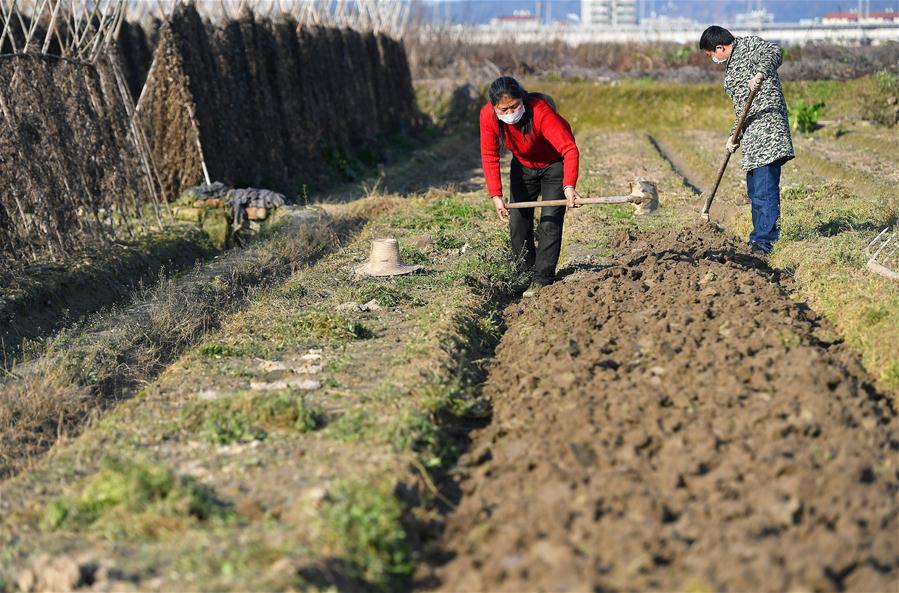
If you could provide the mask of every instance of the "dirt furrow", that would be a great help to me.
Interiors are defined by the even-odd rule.
[[[899,471],[899,423],[887,400],[873,389],[864,370],[809,310],[791,300],[773,271],[733,241],[706,227],[623,236],[612,265],[599,271],[577,273],[544,290],[536,300],[513,305],[507,312],[508,330],[501,343],[485,389],[495,402],[493,423],[475,436],[475,446],[461,460],[463,497],[439,543],[447,562],[436,570],[443,589],[472,591],[615,590],[890,590],[899,581]]]
[[[684,186],[697,195],[703,194],[703,191],[699,184],[699,179],[695,180],[691,179],[675,154],[663,146],[660,141],[651,135],[649,135],[648,140],[656,150],[659,156],[672,168],[673,172],[681,178]]]

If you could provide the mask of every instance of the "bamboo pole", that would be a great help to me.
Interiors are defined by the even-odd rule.
[[[75,40],[80,36],[80,20],[77,15],[77,0],[73,0],[69,12],[70,25],[67,34],[67,43],[64,50],[70,56],[74,51]]]
[[[54,36],[58,42],[59,48],[60,53],[62,57],[67,57],[67,53],[66,46],[65,42],[63,38],[63,33],[60,32],[60,27],[56,27],[54,31]],[[67,25],[69,17],[67,15],[64,19],[60,17]],[[69,35],[68,27],[66,27],[65,35]]]
[[[50,41],[54,32],[57,18],[60,6],[62,4],[62,0],[57,0],[52,10],[47,32],[45,36],[41,51],[42,53],[46,54],[49,48]]]
[[[81,13],[79,14],[76,7],[72,14],[73,22],[76,26],[76,35],[70,41],[70,52],[72,56],[80,57],[80,47],[90,31],[91,18],[87,8],[86,0],[84,0]],[[86,13],[88,15],[86,20],[82,23],[82,19]]]
[[[4,116],[4,120],[7,124],[9,130],[15,129],[13,123],[14,122],[12,113],[9,108],[4,96],[3,91],[3,87],[0,87],[0,110],[2,110]]]
[[[43,0],[36,12],[32,11],[31,19],[31,23],[25,38],[24,51],[27,52],[32,38],[39,22],[39,20],[49,0]]]
[[[101,1],[95,3],[93,8],[85,20],[85,27],[81,37],[75,41],[74,53],[80,57],[81,55],[81,49],[83,46],[88,34],[91,30],[97,13],[100,9]],[[85,13],[86,11],[86,3],[85,5]]]
[[[16,16],[19,22],[21,30],[24,33],[26,29],[25,23],[21,13],[21,10],[16,10],[15,12],[15,16]],[[27,44],[24,48],[23,46],[23,53],[27,48]]]
[[[297,9],[299,13],[297,17],[298,27],[309,25],[312,19],[313,2],[307,2],[299,4]]]
[[[121,26],[122,19],[124,14],[124,0],[116,0],[115,9],[112,14],[106,25],[107,30],[105,36],[99,49],[95,51],[90,60],[92,63],[98,59],[101,52],[106,50],[118,36],[118,32]]]
[[[8,13],[5,8],[5,2],[0,1],[0,10],[2,10],[5,23],[3,35],[4,38],[9,31],[9,39],[12,50],[14,54],[18,52],[17,46],[15,42],[15,36],[11,29],[11,25],[13,14],[16,10],[17,0],[13,0]],[[2,38],[0,38],[0,42],[2,42]]]
[[[137,101],[135,105],[134,117],[138,116],[145,95],[155,74],[155,71],[159,62],[158,56],[154,51],[154,56],[147,74],[146,80]]]
[[[118,40],[120,36],[122,27],[127,17],[127,13],[129,4],[124,0],[120,0],[120,6],[119,17],[118,21],[114,30],[114,34],[113,39]]]
[[[93,63],[98,51],[107,40],[110,27],[110,22],[109,13],[111,2],[107,2],[105,8],[101,8],[97,17],[96,28],[96,32],[89,42],[84,46],[87,48],[86,59],[89,63]],[[82,52],[82,57],[85,55]]]

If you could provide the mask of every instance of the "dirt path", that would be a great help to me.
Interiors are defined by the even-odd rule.
[[[443,589],[466,591],[618,590],[894,590],[899,579],[899,474],[899,423],[886,400],[871,388],[862,367],[838,344],[828,342],[828,329],[804,307],[790,300],[771,270],[721,233],[698,227],[622,237],[613,264],[600,271],[579,272],[545,290],[537,303],[519,303],[507,310],[508,328],[485,388],[495,405],[493,423],[475,436],[474,448],[461,459],[463,499],[448,523],[439,551],[449,560],[436,570]]]

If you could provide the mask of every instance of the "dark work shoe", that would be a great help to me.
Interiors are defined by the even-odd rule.
[[[773,250],[771,246],[764,245],[759,243],[753,243],[749,243],[751,251],[754,255],[766,257],[770,256]]]
[[[544,287],[544,284],[535,281],[531,283],[529,287],[523,292],[522,297],[529,298],[536,296],[540,290]]]

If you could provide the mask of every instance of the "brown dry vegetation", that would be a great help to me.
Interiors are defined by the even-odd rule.
[[[274,187],[296,196],[305,194],[309,186],[333,173],[355,179],[377,163],[386,137],[411,131],[419,122],[403,45],[385,35],[323,28],[302,28],[292,19],[263,20],[246,11],[240,19],[217,25],[202,22],[194,7],[182,6],[160,36],[158,22],[124,24],[118,41],[125,81],[113,77],[112,57],[104,56],[93,66],[59,58],[58,40],[70,35],[71,23],[63,20],[50,40],[46,56],[36,47],[27,48],[30,54],[2,55],[0,74],[3,132],[0,136],[0,177],[4,184],[0,204],[0,275],[6,280],[26,263],[42,260],[71,263],[88,251],[122,239],[134,240],[146,230],[144,220],[155,197],[153,173],[166,197],[176,199],[182,187],[202,181],[204,161],[213,178],[238,184]],[[139,119],[151,141],[151,158],[141,161],[129,119],[130,99],[139,95],[148,71],[153,72]],[[31,23],[16,19],[0,53],[22,52],[23,32]],[[158,47],[156,67],[150,65],[151,47]],[[43,24],[38,22],[36,38],[44,39]],[[155,211],[154,222],[163,223]]]
[[[439,78],[446,77],[475,81],[492,78],[500,73],[516,76],[536,76],[591,80],[647,77],[662,81],[695,83],[717,81],[720,77],[717,69],[697,46],[698,42],[685,46],[672,43],[645,44],[585,43],[572,47],[562,42],[546,43],[519,43],[473,44],[447,35],[422,41],[412,36],[405,41],[414,78]],[[783,80],[846,80],[872,74],[886,68],[899,74],[899,43],[888,43],[881,46],[866,47],[814,46],[785,49],[785,62],[778,72]]]
[[[270,21],[246,12],[240,19],[213,24],[203,21],[193,6],[181,6],[161,31],[156,56],[138,109],[168,200],[177,197],[182,187],[199,182],[203,178],[200,149],[211,178],[234,183],[275,187],[295,194],[325,171],[359,175],[349,170],[353,158],[373,159],[384,137],[411,131],[419,122],[403,46],[386,35],[316,27],[298,27],[296,22],[286,15]]]
[[[159,279],[161,274],[174,274],[194,265],[197,260],[208,259],[217,253],[207,235],[193,225],[168,225],[164,232],[153,232],[133,242],[119,242],[62,264],[47,264],[31,266],[6,279],[0,292],[0,359],[6,369],[19,357],[21,344],[44,339],[53,332],[105,307],[126,301],[141,284],[148,285]]]
[[[50,257],[63,259],[92,245],[115,239],[118,234],[133,239],[138,231],[131,226],[143,224],[140,215],[144,206],[152,202],[152,193],[133,138],[123,97],[117,87],[111,65],[103,59],[94,66],[46,56],[29,55],[0,57],[0,97],[3,106],[0,139],[0,177],[3,185],[0,197],[0,273],[7,272],[12,264]]]

